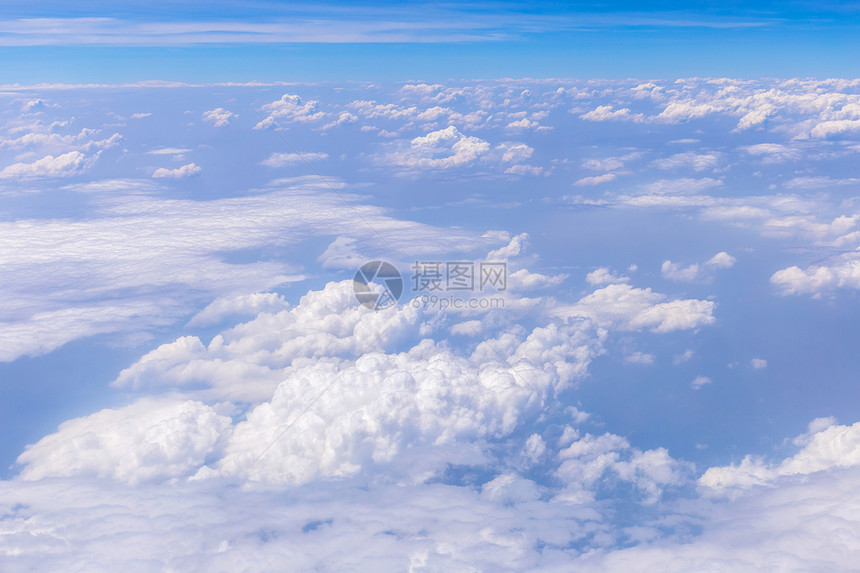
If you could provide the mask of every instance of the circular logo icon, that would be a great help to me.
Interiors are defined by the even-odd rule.
[[[361,305],[374,310],[379,310],[391,307],[397,303],[403,291],[403,279],[396,267],[387,262],[377,260],[366,263],[359,268],[356,272],[353,285],[355,297]],[[371,283],[377,286],[372,288]]]

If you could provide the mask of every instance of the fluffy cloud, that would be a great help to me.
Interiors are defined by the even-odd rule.
[[[675,281],[682,281],[689,282],[706,278],[715,270],[731,268],[735,264],[736,258],[723,251],[715,255],[705,262],[700,264],[696,263],[683,267],[669,260],[664,261],[661,267],[661,273],[664,278]]]
[[[603,327],[612,327],[624,330],[637,330],[648,329],[654,332],[670,332],[676,330],[692,329],[712,324],[715,320],[713,314],[716,304],[712,301],[692,299],[681,299],[664,302],[666,295],[653,292],[650,288],[642,289],[625,284],[611,284],[582,298],[575,305],[559,306],[552,310],[558,315],[565,317],[581,317],[590,318]]]
[[[614,110],[612,105],[601,105],[591,111],[581,115],[580,118],[585,120],[598,122],[603,121],[625,119],[638,119],[642,117],[641,114],[631,114],[631,110],[627,108],[622,108]]]
[[[860,289],[860,260],[853,253],[838,257],[824,265],[813,265],[804,269],[794,266],[775,272],[769,280],[785,294],[819,294],[835,288],[845,288]]]
[[[94,163],[96,156],[87,156],[79,151],[72,151],[55,157],[50,155],[31,163],[15,163],[0,170],[0,179],[48,177],[67,177],[79,174],[87,169]]]
[[[214,127],[220,128],[229,125],[231,119],[238,116],[237,115],[221,107],[207,111],[202,114],[203,121],[210,124]]]
[[[262,110],[269,115],[255,125],[255,129],[263,129],[275,126],[279,123],[306,122],[311,122],[319,120],[327,115],[323,112],[318,110],[319,103],[314,100],[304,101],[300,96],[293,94],[284,94],[280,99],[262,106]]]
[[[390,218],[378,207],[360,206],[363,216],[372,229],[356,221],[355,212],[316,178],[275,184],[252,196],[201,201],[168,199],[142,194],[111,200],[109,189],[101,189],[106,196],[84,221],[43,219],[26,222],[0,222],[0,254],[13,281],[0,283],[0,308],[7,319],[0,326],[0,360],[44,353],[80,337],[169,324],[218,297],[265,290],[298,278],[297,269],[283,262],[258,261],[241,264],[224,261],[224,253],[266,245],[295,246],[306,237],[329,234],[331,228],[346,229],[371,247],[378,238],[372,228],[389,237],[389,247],[407,259],[426,253],[457,253],[498,242],[456,229],[445,229]],[[127,187],[127,182],[119,181],[99,187]]]
[[[698,481],[701,485],[717,493],[723,493],[738,489],[742,490],[755,486],[775,486],[779,478],[786,476],[805,475],[817,472],[860,465],[860,422],[850,426],[838,425],[834,418],[818,418],[809,424],[808,432],[795,438],[794,444],[802,447],[795,455],[776,464],[768,464],[761,457],[746,456],[739,464],[708,469]]]
[[[630,281],[630,278],[625,276],[619,276],[615,275],[606,267],[600,267],[591,272],[586,275],[586,281],[591,285],[598,285],[618,283],[625,283]]]
[[[188,326],[207,326],[221,322],[227,317],[232,317],[238,315],[256,316],[263,312],[275,312],[287,308],[288,304],[282,296],[275,293],[254,293],[249,295],[241,295],[233,297],[219,297],[198,313],[188,322]]]
[[[161,399],[144,399],[124,408],[103,410],[92,415],[63,422],[56,433],[47,436],[28,448],[18,457],[18,463],[24,466],[20,475],[24,480],[36,480],[51,477],[85,476],[103,478],[111,478],[134,485],[142,482],[157,481],[188,475],[191,470],[198,468],[224,437],[231,424],[230,418],[218,414],[211,408],[199,402]]]
[[[388,156],[396,163],[404,167],[422,169],[445,169],[470,165],[489,152],[491,148],[489,143],[479,138],[462,134],[453,125],[441,130],[437,131],[412,139],[407,148]]]
[[[154,178],[161,178],[180,179],[190,177],[199,174],[203,169],[195,163],[190,163],[174,169],[160,168],[156,169],[152,176]]]

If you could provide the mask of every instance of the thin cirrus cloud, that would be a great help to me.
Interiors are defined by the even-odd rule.
[[[317,7],[315,17],[307,16],[308,7],[300,5],[285,7],[272,3],[264,3],[259,6],[269,13],[265,22],[235,18],[230,12],[214,18],[212,12],[184,14],[173,20],[150,18],[146,21],[128,19],[128,13],[137,11],[133,5],[116,17],[110,17],[110,9],[103,11],[107,16],[94,17],[44,18],[40,12],[20,18],[0,20],[0,45],[12,46],[68,45],[154,46],[223,44],[324,43],[428,43],[474,41],[497,41],[533,35],[538,31],[557,32],[584,30],[602,30],[625,27],[740,29],[779,25],[787,25],[785,21],[742,15],[731,17],[718,16],[690,18],[671,11],[604,15],[588,11],[577,14],[523,13],[519,10],[493,11],[443,6],[430,9],[407,6],[378,6],[360,19],[348,17],[340,10]],[[155,6],[136,8],[150,15]]]

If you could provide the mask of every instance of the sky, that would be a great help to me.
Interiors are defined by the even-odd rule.
[[[0,429],[0,571],[44,571],[849,571],[860,560],[860,392],[857,388],[860,269],[860,83],[856,67],[858,7],[845,3],[632,4],[170,3],[40,3],[8,7],[0,20]]]

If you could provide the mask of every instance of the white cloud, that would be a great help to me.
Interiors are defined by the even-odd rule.
[[[663,195],[678,195],[696,194],[723,185],[721,180],[710,178],[680,178],[676,179],[662,179],[643,186],[646,192]]]
[[[418,169],[447,169],[472,165],[491,150],[490,144],[479,138],[462,134],[453,125],[441,130],[432,132],[412,139],[408,147],[387,155],[387,159],[400,166]]]
[[[752,368],[757,370],[762,369],[767,367],[767,360],[759,358],[754,358],[752,359],[751,360],[751,364]]]
[[[96,156],[87,156],[79,151],[72,151],[55,157],[50,155],[44,157],[32,163],[16,163],[8,166],[0,171],[0,179],[48,177],[67,177],[76,175],[86,170],[94,163]]]
[[[148,151],[147,154],[156,155],[182,155],[191,151],[193,151],[189,148],[171,147],[166,147],[162,148],[159,148]]]
[[[618,283],[625,283],[630,281],[630,278],[625,276],[615,275],[606,267],[600,267],[591,272],[586,275],[586,281],[591,285],[598,285]]]
[[[632,364],[643,365],[651,365],[655,362],[656,356],[652,354],[644,353],[637,351],[624,357],[624,362]]]
[[[266,159],[259,163],[269,167],[279,167],[287,165],[297,164],[301,163],[328,159],[328,154],[321,152],[308,152],[300,154],[294,153],[273,153]]]
[[[190,177],[199,174],[203,169],[195,163],[190,163],[174,169],[160,168],[155,170],[152,176],[154,178],[163,178],[180,179]]]
[[[254,293],[247,295],[240,295],[233,297],[219,297],[198,313],[188,322],[188,326],[207,326],[219,323],[227,317],[233,317],[237,315],[255,316],[262,312],[273,313],[287,308],[288,304],[282,296],[275,293]]]
[[[695,377],[690,386],[695,390],[698,390],[704,386],[712,383],[712,379],[708,377],[699,375]]]
[[[797,266],[792,266],[775,272],[771,277],[770,282],[779,288],[783,294],[813,294],[817,295],[836,288],[845,288],[860,289],[860,259],[852,253],[837,257],[823,265],[813,265],[804,269]]]
[[[312,122],[322,119],[327,115],[323,112],[318,110],[318,102],[314,100],[304,101],[300,96],[292,94],[284,94],[280,99],[262,106],[262,110],[269,115],[255,125],[255,129],[262,129],[274,126],[281,122],[285,123],[300,122]]]
[[[699,479],[699,484],[717,493],[723,493],[738,489],[742,490],[757,486],[775,486],[779,478],[784,476],[805,475],[840,468],[860,466],[860,422],[850,426],[838,425],[834,418],[818,418],[809,424],[808,432],[795,438],[794,444],[802,447],[794,456],[787,458],[776,464],[768,464],[761,457],[747,456],[737,465],[710,468]]]
[[[590,121],[603,121],[625,119],[638,119],[643,116],[640,114],[632,114],[629,108],[621,108],[613,111],[613,105],[601,105],[591,111],[581,115],[579,118]]]
[[[24,480],[37,480],[52,477],[82,476],[114,479],[134,485],[142,482],[157,481],[184,476],[197,469],[224,438],[231,425],[230,418],[219,415],[210,407],[198,402],[146,398],[124,408],[103,410],[94,414],[64,422],[56,433],[47,436],[25,450],[16,461],[24,466],[20,475]]]
[[[204,122],[208,123],[217,128],[226,127],[230,122],[232,118],[237,117],[237,115],[223,108],[219,107],[212,110],[206,111],[201,115]]]
[[[704,153],[684,152],[669,157],[656,160],[653,163],[657,168],[665,170],[686,169],[688,168],[697,171],[712,170],[719,166],[722,160],[722,154],[713,152],[711,153]]]
[[[603,327],[612,327],[624,330],[638,330],[647,329],[659,333],[691,329],[712,324],[715,320],[713,314],[716,304],[712,301],[692,299],[681,299],[664,302],[666,295],[654,292],[649,288],[643,289],[635,288],[625,284],[611,284],[582,298],[575,305],[561,305],[553,309],[554,314],[565,317],[581,317],[590,318]]]
[[[0,223],[0,256],[13,280],[0,283],[0,310],[5,318],[0,327],[0,361],[48,352],[71,340],[106,332],[134,332],[171,324],[219,297],[268,290],[301,276],[297,269],[282,261],[226,262],[224,253],[270,245],[292,249],[307,237],[330,235],[331,229],[345,229],[369,248],[379,248],[376,233],[356,219],[355,212],[316,178],[302,178],[274,184],[250,196],[199,201],[161,198],[153,194],[126,194],[120,202],[113,200],[111,188],[128,189],[128,181],[93,183],[101,192],[86,220],[43,219]],[[367,205],[341,191],[372,227],[388,238],[388,252],[401,253],[406,260],[443,253],[462,253],[499,244],[495,237],[480,238],[469,232],[392,219],[380,208]],[[333,185],[344,186],[336,180],[328,181]]]
[[[710,278],[711,273],[715,270],[731,268],[736,262],[735,258],[725,252],[720,252],[704,263],[696,263],[683,267],[669,260],[664,261],[661,267],[661,273],[663,277],[673,281],[690,282]]]
[[[597,185],[615,180],[617,178],[616,174],[612,173],[607,173],[602,175],[596,176],[591,176],[579,179],[573,184],[576,186],[592,186]]]
[[[673,356],[673,364],[678,365],[687,362],[694,356],[695,352],[691,349],[687,349],[684,353]]]

